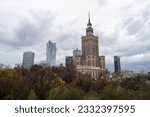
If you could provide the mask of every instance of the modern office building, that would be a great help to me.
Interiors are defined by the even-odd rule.
[[[33,66],[34,62],[34,52],[28,51],[29,52],[24,52],[23,57],[23,63],[22,64],[23,68],[29,69]]]
[[[121,72],[121,70],[120,57],[118,56],[114,56],[114,71],[117,72]]]
[[[80,49],[79,51],[78,47],[76,50],[73,50],[73,59],[74,61],[77,56],[82,56],[82,53]]]
[[[105,56],[99,56],[99,49],[98,36],[96,36],[93,34],[93,30],[92,25],[90,19],[90,15],[89,18],[86,30],[86,35],[81,37],[82,54],[83,55],[76,56],[74,60],[74,61],[77,71],[81,72],[81,73],[90,75],[92,78],[96,80],[100,75],[101,73],[102,72],[106,70],[105,67]]]
[[[56,47],[56,43],[52,43],[50,40],[47,42],[46,53],[46,62],[48,66],[55,66],[56,64],[56,52],[57,48]]]

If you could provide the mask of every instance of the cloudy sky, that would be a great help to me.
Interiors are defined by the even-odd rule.
[[[91,16],[91,21],[93,25],[94,30],[94,34],[99,37],[99,43],[100,55],[105,55],[107,68],[113,71],[113,56],[117,55],[121,57],[122,69],[126,69],[138,71],[144,70],[145,72],[150,70],[150,0],[0,0],[0,63],[13,66],[17,63],[22,63],[23,52],[27,51],[31,51],[35,52],[35,63],[39,63],[41,60],[45,60],[46,50],[46,43],[50,40],[57,43],[57,64],[64,63],[65,61],[65,56],[71,56],[73,50],[77,48],[81,49],[81,36],[85,34],[86,25],[88,20],[88,13],[90,10]]]

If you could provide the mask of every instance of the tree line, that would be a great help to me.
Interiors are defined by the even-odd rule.
[[[136,99],[150,99],[150,86],[147,82],[147,79],[150,79],[150,77],[148,76],[137,76],[132,78],[128,78],[120,80],[108,80],[106,73],[101,74],[97,80],[93,80],[90,76],[81,74],[77,72],[73,66],[71,67],[66,67],[62,66],[56,67],[44,67],[39,65],[35,65],[29,70],[24,69],[18,67],[11,69],[10,68],[0,69],[0,99],[3,100],[58,100],[100,100],[98,99],[105,100],[112,100],[123,99],[127,100]]]

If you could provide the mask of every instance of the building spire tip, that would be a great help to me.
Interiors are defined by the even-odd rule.
[[[89,16],[89,21],[90,19],[90,10],[88,14]]]
[[[88,13],[89,20],[88,22],[88,26],[91,26],[92,25],[90,19],[90,10]]]

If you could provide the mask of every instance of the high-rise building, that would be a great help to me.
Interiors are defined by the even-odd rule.
[[[34,52],[28,51],[29,52],[24,52],[23,57],[23,63],[22,64],[23,68],[29,69],[33,66],[34,62]]]
[[[120,57],[118,56],[114,56],[114,71],[117,72],[121,72],[121,70]]]
[[[93,31],[92,25],[90,21],[90,16],[89,19],[86,30],[86,35],[81,37],[82,41],[82,45],[81,43],[82,47],[82,51],[83,61],[83,65],[94,66],[99,66],[98,60],[99,56],[99,52],[98,37],[96,36],[94,36]]]
[[[56,52],[57,48],[56,47],[56,43],[52,43],[50,40],[47,42],[46,55],[46,62],[48,66],[55,66],[56,64]]]
[[[93,34],[93,30],[92,25],[90,20],[90,16],[89,14],[89,18],[86,30],[86,35],[81,37],[82,53],[82,55],[80,56],[76,56],[75,60],[74,61],[77,71],[84,73],[82,74],[87,74],[91,76],[92,78],[96,80],[99,76],[100,73],[104,71],[105,71],[105,56],[99,56],[99,48],[98,37]]]
[[[74,61],[77,56],[82,56],[82,53],[80,49],[79,51],[78,47],[76,50],[73,50],[73,59]]]

